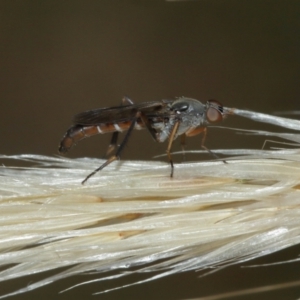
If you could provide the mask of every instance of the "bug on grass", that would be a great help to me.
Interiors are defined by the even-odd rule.
[[[212,153],[204,145],[206,135],[207,125],[223,120],[224,112],[222,104],[215,100],[209,100],[204,104],[197,100],[185,97],[181,97],[175,100],[163,100],[134,104],[129,98],[125,97],[120,106],[96,109],[80,113],[73,118],[73,126],[69,128],[61,141],[59,148],[59,153],[66,153],[78,142],[83,139],[98,134],[113,133],[111,141],[107,153],[108,158],[104,163],[85,178],[82,183],[83,184],[93,175],[114,161],[119,159],[120,155],[129,139],[130,135],[134,129],[147,129],[155,141],[159,142],[163,142],[168,139],[167,153],[171,168],[171,178],[173,175],[174,168],[171,153],[171,147],[174,140],[181,135],[183,138],[203,133],[203,135],[201,147]],[[118,133],[128,130],[121,144],[117,148],[117,143]],[[116,147],[117,149],[114,155],[110,155]]]

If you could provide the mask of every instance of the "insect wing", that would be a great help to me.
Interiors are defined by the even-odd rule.
[[[162,109],[166,105],[161,101],[155,101],[153,102],[146,102],[138,104],[129,105],[112,107],[108,108],[102,108],[83,112],[76,115],[73,120],[73,124],[88,125],[94,125],[103,123],[118,122],[126,121],[130,120],[135,116],[136,112],[141,111],[146,115],[154,113]]]

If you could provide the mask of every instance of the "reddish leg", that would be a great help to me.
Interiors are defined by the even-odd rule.
[[[199,127],[197,128],[193,128],[189,130],[185,133],[188,137],[197,135],[203,132],[203,136],[201,142],[201,148],[205,150],[210,154],[216,158],[217,159],[219,159],[219,157],[204,145],[206,139],[207,133],[207,128],[205,127]],[[227,161],[223,160],[224,163],[227,163],[225,162]]]
[[[174,168],[173,161],[171,155],[171,150],[172,144],[174,140],[174,138],[176,134],[180,124],[180,122],[178,119],[173,126],[173,127],[170,134],[169,139],[167,150],[167,153],[170,165],[171,165],[171,172],[170,177],[173,177]]]

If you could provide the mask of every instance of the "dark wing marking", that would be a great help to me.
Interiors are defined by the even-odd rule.
[[[83,112],[76,115],[73,119],[73,124],[86,125],[95,125],[103,123],[118,122],[127,121],[133,118],[137,111],[142,111],[145,115],[149,114],[153,114],[155,111],[159,111],[166,107],[167,101],[154,101],[152,102],[145,102],[138,104],[129,105],[112,107],[108,108],[102,108]]]

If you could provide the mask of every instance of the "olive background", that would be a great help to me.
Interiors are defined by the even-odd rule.
[[[59,141],[71,123],[72,115],[89,109],[119,105],[123,96],[127,95],[135,102],[151,101],[182,96],[192,97],[204,102],[209,99],[217,99],[225,106],[270,113],[278,111],[299,110],[300,24],[300,1],[257,0],[143,1],[90,0],[86,1],[68,0],[64,1],[2,0],[0,6],[0,125],[1,153],[7,155],[24,153],[29,154],[56,155]],[[95,297],[103,299],[182,299],[299,279],[298,263],[280,266],[253,268],[230,267],[204,278],[198,278],[199,273],[191,272],[172,276],[149,283],[120,290]],[[93,275],[71,278],[11,299],[31,299],[36,296],[45,299],[88,299],[93,292],[140,279],[138,275],[113,282],[102,282],[81,287],[69,292],[57,295],[59,291],[82,280],[100,277]],[[225,129],[209,128],[206,146],[210,148],[261,148],[264,138],[238,135]],[[146,131],[135,131],[123,154],[121,159],[151,159],[155,155],[164,153],[167,145],[155,143]],[[111,136],[100,135],[83,141],[71,151],[68,157],[102,157]],[[222,125],[226,127],[283,131],[282,129],[253,122],[234,116],[226,119]],[[53,273],[48,273],[0,283],[0,294],[14,290]],[[253,264],[296,258],[300,251],[300,247],[292,248],[242,265]],[[300,287],[267,294],[271,299],[296,299],[300,294]],[[195,137],[187,140],[187,150],[199,149],[201,137]],[[248,296],[241,299],[265,299],[266,294]],[[186,157],[192,161],[209,157],[193,155]],[[174,150],[181,149],[176,141]],[[179,155],[175,160],[182,160]]]

